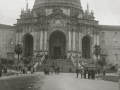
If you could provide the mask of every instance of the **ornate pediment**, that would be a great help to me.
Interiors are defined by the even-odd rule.
[[[30,26],[29,24],[29,26],[25,25],[23,26],[22,27],[24,32],[27,33],[32,33],[30,32],[34,31],[35,26],[34,28],[34,26]]]
[[[66,26],[66,22],[63,18],[59,16],[55,16],[51,21],[50,26],[53,27],[65,27]]]
[[[69,18],[69,16],[64,13],[63,14],[63,10],[57,7],[55,8],[54,8],[51,14],[46,17],[49,18],[54,18],[56,16],[60,16],[64,18]]]
[[[64,11],[58,7],[56,7],[53,9],[53,13],[57,13],[58,12],[62,13]]]

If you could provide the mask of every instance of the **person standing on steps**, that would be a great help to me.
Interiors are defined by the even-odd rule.
[[[118,70],[118,74],[117,72],[118,76],[117,74],[118,78],[118,86],[119,84],[118,90],[120,90],[120,67]]]
[[[2,77],[2,62],[0,60],[0,77]]]
[[[88,69],[84,68],[84,79],[86,79],[87,70]]]
[[[89,67],[88,69],[88,79],[90,79],[90,75],[91,71]]]
[[[79,68],[77,66],[76,70],[76,74],[77,74],[76,78],[78,78],[79,72]]]

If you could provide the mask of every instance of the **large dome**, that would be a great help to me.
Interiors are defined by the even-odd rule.
[[[81,9],[82,9],[80,0],[35,0],[34,9],[37,8],[44,6],[55,6],[60,7],[58,6],[71,7]]]

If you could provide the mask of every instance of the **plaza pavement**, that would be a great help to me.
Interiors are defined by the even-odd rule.
[[[41,74],[39,75],[46,77],[43,79],[43,83],[44,83],[41,88],[40,90],[118,90],[118,83],[114,82],[107,81],[96,79],[97,80],[82,79],[81,79],[79,74],[79,78],[76,78],[76,74],[74,73],[61,73],[57,75],[58,74],[49,75],[45,76],[42,72],[38,74]],[[36,86],[39,86],[39,84],[38,82]]]
[[[76,74],[74,73],[64,73],[49,75],[44,75],[44,73],[42,72],[36,72],[36,74],[30,74],[30,72],[27,73],[29,74],[19,74],[19,76],[15,75],[11,76],[4,77],[6,76],[0,78],[0,80],[5,79],[7,79],[17,77],[32,76],[37,76],[38,78],[42,76],[44,77],[42,81],[43,82],[41,85],[41,82],[38,82],[42,80],[38,79],[38,81],[35,85],[35,88],[41,88],[36,90],[118,90],[118,83],[114,82],[107,81],[96,79],[95,80],[83,79],[80,78],[80,74],[78,78],[76,78]],[[115,74],[111,74],[112,76]]]

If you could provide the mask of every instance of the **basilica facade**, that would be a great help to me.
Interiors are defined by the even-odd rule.
[[[79,56],[83,55],[84,58],[95,59],[94,55],[93,54],[93,48],[95,44],[99,45],[99,35],[100,29],[99,31],[98,21],[94,20],[94,12],[89,12],[88,8],[85,12],[82,10],[81,3],[79,0],[73,0],[75,1],[67,0],[35,0],[35,3],[32,11],[31,12],[28,8],[28,5],[25,11],[22,10],[21,13],[20,17],[21,17],[18,21],[16,25],[17,29],[16,39],[17,41],[15,42],[18,42],[18,37],[19,39],[19,45],[20,43],[23,47],[23,56],[35,55],[36,57],[38,53],[39,54],[42,55],[44,52],[46,56],[47,55],[64,56],[68,59],[70,55],[75,56]]]
[[[41,56],[44,54],[47,56],[56,56],[60,57],[69,58],[69,56],[84,58],[88,59],[96,60],[96,58],[94,54],[93,55],[94,49],[94,45],[100,45],[102,50],[101,49],[101,54],[98,58],[104,59],[109,64],[115,64],[113,65],[119,64],[120,56],[120,39],[119,41],[120,35],[120,26],[113,26],[99,25],[99,21],[95,20],[94,14],[93,11],[89,11],[89,6],[87,6],[87,10],[83,10],[81,5],[81,1],[79,0],[35,0],[35,2],[32,10],[31,11],[28,7],[28,3],[27,2],[26,9],[26,10],[21,9],[21,14],[19,19],[17,19],[17,23],[15,25],[15,36],[16,34],[15,41],[16,39],[15,44],[21,44],[23,48],[23,54],[20,56],[23,57],[33,56],[36,58],[37,56]]]

